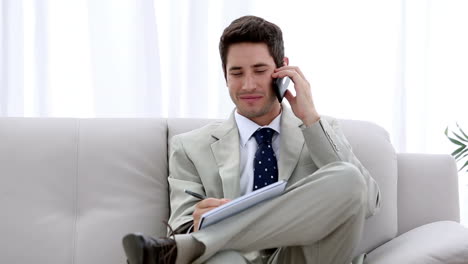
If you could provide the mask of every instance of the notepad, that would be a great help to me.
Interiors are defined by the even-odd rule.
[[[199,226],[199,230],[216,223],[220,221],[233,215],[243,211],[259,203],[264,201],[278,196],[284,192],[287,182],[288,181],[282,180],[247,194],[243,196],[237,198],[225,204],[203,214],[200,221]]]

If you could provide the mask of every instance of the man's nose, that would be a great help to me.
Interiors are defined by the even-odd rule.
[[[245,77],[243,84],[243,90],[254,90],[256,87],[256,81],[254,77],[254,76],[249,75]]]

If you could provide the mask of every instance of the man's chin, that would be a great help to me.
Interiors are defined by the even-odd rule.
[[[236,105],[238,113],[250,119],[254,119],[257,118],[262,117],[269,114],[274,108],[274,103],[269,104],[255,105],[244,105],[240,103]]]
[[[267,113],[266,111],[258,110],[240,110],[240,112],[238,108],[238,113],[244,116],[245,117],[250,118],[248,119],[257,118],[263,116]]]

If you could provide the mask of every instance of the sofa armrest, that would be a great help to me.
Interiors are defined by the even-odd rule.
[[[398,234],[404,233],[412,229],[425,224],[437,221],[448,220],[459,222],[460,220],[457,167],[453,158],[449,155],[421,154],[405,154],[397,154],[398,166]]]
[[[368,254],[365,263],[368,264],[380,264],[421,263],[428,264],[467,263],[468,255],[468,229],[457,223],[450,221],[440,221],[418,227],[406,233],[401,235],[382,245]]]

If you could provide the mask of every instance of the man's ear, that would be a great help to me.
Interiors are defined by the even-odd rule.
[[[283,60],[283,66],[288,66],[289,64],[289,58],[288,57],[284,57]]]

